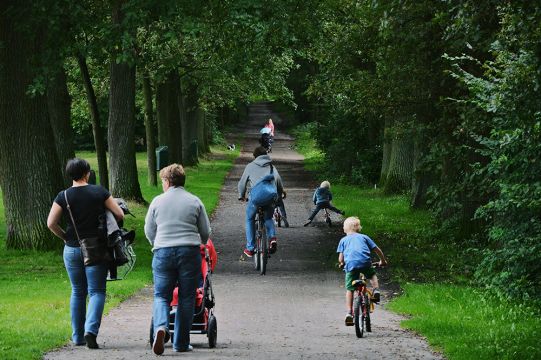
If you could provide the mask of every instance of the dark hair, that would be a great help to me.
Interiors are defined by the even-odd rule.
[[[254,158],[258,158],[257,157],[262,155],[266,155],[268,154],[266,149],[264,147],[260,146],[256,148],[253,153]]]
[[[65,169],[66,175],[75,181],[81,180],[85,176],[90,172],[90,165],[86,160],[78,158],[73,158],[68,161]]]

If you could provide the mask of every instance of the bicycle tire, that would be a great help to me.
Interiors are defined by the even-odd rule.
[[[362,318],[361,300],[361,296],[356,296],[354,300],[354,323],[356,335],[359,339],[363,337],[364,330],[364,326],[361,316]]]
[[[265,276],[266,272],[267,263],[268,255],[268,247],[267,236],[264,226],[260,234],[262,235],[260,241],[261,246],[259,255],[260,261],[260,274]]]
[[[366,332],[371,332],[371,327],[370,308],[370,299],[367,293],[364,296],[366,311],[364,315],[365,328]]]
[[[253,258],[254,262],[254,269],[257,271],[261,270],[260,269],[260,259],[259,254],[260,252],[258,243],[260,242],[258,237],[256,237],[256,247],[254,250]]]

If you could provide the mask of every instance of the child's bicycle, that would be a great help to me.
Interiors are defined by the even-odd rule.
[[[269,246],[266,232],[264,216],[264,211],[262,207],[258,207],[255,221],[256,223],[256,229],[255,238],[256,246],[253,257],[254,261],[254,266],[255,270],[259,270],[261,275],[265,275],[266,273],[267,260],[270,258],[269,253]]]
[[[325,221],[329,227],[332,227],[332,223],[331,219],[330,214],[327,208],[324,208],[324,215]]]
[[[372,293],[367,286],[367,280],[362,272],[359,279],[353,281],[351,285],[355,286],[353,308],[354,312],[354,322],[356,335],[358,338],[362,338],[365,332],[371,332],[371,324],[370,313],[374,311],[376,303],[371,301],[372,297]],[[379,262],[371,264],[375,267],[379,267]]]

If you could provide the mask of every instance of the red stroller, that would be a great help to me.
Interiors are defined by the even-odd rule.
[[[196,301],[193,321],[190,334],[206,334],[208,338],[209,348],[215,348],[217,339],[217,321],[214,315],[214,311],[215,300],[211,282],[211,275],[217,263],[217,254],[212,241],[209,238],[206,245],[201,245],[201,253],[202,259],[201,268],[202,280],[201,285],[196,291]],[[173,298],[170,305],[169,320],[169,330],[170,336],[166,336],[165,342],[169,341],[175,330],[174,326],[178,303],[178,287],[176,287],[173,294]],[[150,329],[150,344],[152,345],[154,341],[153,323],[151,320]]]

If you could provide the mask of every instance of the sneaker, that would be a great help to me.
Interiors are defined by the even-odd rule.
[[[157,355],[162,355],[164,351],[164,341],[166,333],[166,330],[163,328],[159,328],[156,333],[152,347],[153,352]]]
[[[176,349],[175,347],[174,351],[177,352],[189,352],[193,351],[193,346],[191,345],[187,345],[189,346],[185,349]]]
[[[283,217],[282,219],[283,221],[284,227],[288,228],[289,226],[289,224],[287,218]]]
[[[381,298],[381,296],[379,290],[375,289],[373,293],[372,294],[371,301],[375,303],[379,303]]]
[[[243,253],[248,257],[252,257],[253,256],[255,252],[247,249],[245,249]]]
[[[276,237],[272,237],[274,238],[271,238],[269,246],[269,253],[273,254],[274,253],[276,252],[277,248],[277,241]]]
[[[305,227],[311,224],[312,222],[312,220],[308,220],[303,226]]]
[[[352,314],[351,313],[347,313],[345,317],[345,325],[348,326],[353,326],[354,322],[354,319]]]
[[[97,343],[96,339],[96,335],[95,335],[91,333],[85,333],[84,337],[86,342],[86,346],[90,349],[99,349],[99,345]]]

